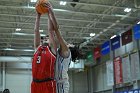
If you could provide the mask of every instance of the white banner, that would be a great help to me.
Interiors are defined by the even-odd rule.
[[[122,64],[123,78],[123,82],[126,83],[130,82],[131,80],[131,76],[130,65],[130,61],[129,56],[125,56],[127,57],[122,58]]]
[[[114,74],[113,67],[113,61],[107,61],[106,63],[106,67],[107,79],[107,85],[110,86],[114,85],[114,77],[112,76],[114,76],[113,72]]]
[[[132,80],[136,80],[140,79],[140,64],[139,60],[140,62],[139,57],[139,53],[137,52],[132,54],[131,55],[131,74]]]

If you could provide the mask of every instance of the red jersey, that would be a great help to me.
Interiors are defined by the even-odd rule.
[[[37,50],[34,54],[34,56],[32,62],[32,73],[33,79],[42,80],[49,78],[53,78],[54,80],[54,66],[55,68],[54,64],[55,66],[56,57],[50,50],[49,46],[39,46]],[[31,87],[31,93],[55,93],[55,81],[53,80],[49,81],[38,82],[40,83],[36,82],[33,81]]]

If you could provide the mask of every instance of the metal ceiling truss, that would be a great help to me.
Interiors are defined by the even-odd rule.
[[[84,42],[85,43],[81,43],[80,48],[81,48],[87,44],[100,36],[99,34],[98,36],[94,37],[89,40]],[[116,20],[116,22],[112,24],[108,27],[106,28],[110,28],[116,25],[116,23],[119,23],[121,19],[122,20],[123,20],[127,17],[124,17],[120,18],[120,20]],[[103,31],[104,33],[108,31],[108,29],[104,29]],[[132,13],[131,12],[127,14],[125,15],[128,16]],[[118,0],[116,4],[115,2],[115,5],[120,2]],[[124,2],[126,0],[121,0],[121,2]],[[111,8],[114,9],[114,8],[115,7]]]
[[[65,40],[71,43],[78,45],[80,45],[80,48],[85,52],[91,51],[96,46],[100,45],[107,40],[109,40],[111,36],[127,29],[127,27],[131,27],[133,25],[134,21],[138,20],[138,13],[136,14],[140,9],[139,10],[138,0],[134,0],[129,8],[133,9],[130,13],[123,13],[123,10],[128,7],[122,4],[127,1],[128,4],[128,0],[122,0],[112,1],[111,3],[105,4],[102,2],[98,1],[98,3],[92,3],[95,1],[86,1],[88,0],[77,2],[72,2],[67,0],[68,5],[64,7],[59,5],[58,5],[60,1],[54,0],[49,1],[54,5],[54,11],[56,15],[58,22],[60,25],[60,30]],[[4,55],[12,55],[13,51],[3,50],[6,48],[12,48],[16,49],[13,55],[15,56],[18,55],[27,55],[32,56],[33,52],[30,51],[26,52],[21,49],[33,49],[34,26],[35,16],[35,8],[33,7],[36,3],[32,3],[28,0],[1,0],[0,9],[0,48],[0,52]],[[43,21],[47,19],[47,15],[41,17],[41,30],[46,30],[42,34],[46,33],[47,30],[47,22]],[[89,34],[92,33],[96,33],[95,37],[90,37]],[[73,7],[69,5],[72,3],[77,5],[77,7]],[[21,32],[16,32],[16,28],[21,28]],[[24,33],[27,35],[17,35],[14,33]],[[59,10],[61,9],[62,11]],[[131,14],[134,13],[133,15]],[[129,21],[126,20],[131,20]]]

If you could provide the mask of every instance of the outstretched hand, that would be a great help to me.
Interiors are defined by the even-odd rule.
[[[52,10],[53,9],[51,4],[48,2],[43,4],[45,5],[44,6],[48,8],[48,10]]]

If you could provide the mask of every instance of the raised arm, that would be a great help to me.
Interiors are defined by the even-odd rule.
[[[40,18],[41,15],[38,13],[37,12],[36,18],[34,30],[35,35],[34,38],[34,48],[36,49],[40,44],[40,34],[39,30]]]
[[[60,31],[59,33],[57,22],[55,16],[53,12],[53,10],[50,4],[48,5],[49,7],[49,16],[52,22],[54,28],[54,32],[55,32],[57,38],[60,45],[60,52],[61,56],[66,57],[68,57],[70,52],[68,46],[67,48],[67,43],[66,42],[61,35]]]
[[[49,44],[51,47],[53,53],[56,54],[57,48],[57,47],[54,35],[54,29],[53,24],[51,20],[49,14],[48,16],[48,25],[49,39]]]

